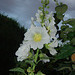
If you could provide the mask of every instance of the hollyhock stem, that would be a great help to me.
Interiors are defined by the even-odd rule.
[[[39,51],[39,49],[37,49],[37,51],[35,55],[34,60],[35,64],[33,66],[33,71],[34,71],[37,63]]]

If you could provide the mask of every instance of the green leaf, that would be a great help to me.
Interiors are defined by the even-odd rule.
[[[75,36],[75,32],[69,32],[67,35],[69,40],[72,40]]]
[[[75,35],[75,32],[72,27],[71,29],[70,27],[66,25],[67,26],[62,25],[64,26],[61,26],[61,30],[60,37],[64,40],[62,41],[70,40],[70,42]]]
[[[71,67],[63,67],[57,70],[60,71],[65,69],[69,69],[71,72]]]
[[[73,29],[71,28],[66,28],[64,32],[66,33],[73,32]]]
[[[32,65],[33,63],[33,61],[31,60],[25,60],[25,63],[28,63]]]
[[[64,15],[57,13],[57,18],[62,20],[64,16]]]
[[[75,45],[75,39],[74,37],[71,41],[71,44]]]
[[[74,53],[75,48],[69,45],[63,45],[65,46],[60,49],[60,53],[56,56],[56,59],[63,59],[69,57],[71,55],[73,54],[71,53]]]
[[[21,68],[17,67],[19,68],[14,68],[9,70],[9,71],[20,72],[24,74],[25,74],[25,71]]]
[[[62,24],[69,24],[75,28],[75,19],[73,18],[71,19],[69,19],[63,22]]]
[[[68,8],[69,7],[65,4],[61,4],[63,5],[60,5],[55,8],[56,12],[57,13],[61,13],[62,14],[66,12]]]
[[[67,39],[67,35],[65,34],[63,34],[65,33],[61,31],[60,37],[64,40],[62,41],[66,41]]]
[[[32,72],[28,75],[34,75],[34,72]]]
[[[69,28],[69,26],[68,25],[64,26],[66,25],[62,25],[61,27],[61,31],[62,29],[63,31],[67,28]]]

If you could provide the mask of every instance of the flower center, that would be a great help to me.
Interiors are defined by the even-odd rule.
[[[41,34],[37,33],[33,35],[35,36],[33,38],[35,42],[40,42],[42,38]]]

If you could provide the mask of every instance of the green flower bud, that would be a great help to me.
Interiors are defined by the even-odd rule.
[[[44,3],[43,6],[44,7],[46,7]]]
[[[47,25],[46,28],[47,30],[51,30],[50,29]]]
[[[49,9],[49,6],[46,7]]]
[[[45,1],[41,0],[41,4],[42,3]]]
[[[49,4],[49,0],[47,0],[47,4]]]
[[[28,67],[27,72],[32,72],[32,71],[31,67]]]
[[[45,48],[48,49],[49,47],[50,49],[49,44],[45,44]]]
[[[39,10],[43,9],[41,8],[43,7],[39,7]]]
[[[44,13],[49,14],[49,12],[47,11]]]

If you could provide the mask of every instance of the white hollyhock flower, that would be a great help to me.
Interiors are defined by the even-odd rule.
[[[45,22],[45,26],[46,24],[50,26],[47,26],[48,31],[50,31],[49,35],[52,37],[56,37],[55,36],[57,32],[57,30],[55,26],[50,24],[48,20]],[[48,22],[47,23],[47,21],[48,21]]]
[[[21,45],[16,52],[15,55],[18,56],[17,59],[17,61],[22,61],[28,57],[30,49],[30,46],[28,45],[29,44],[24,42],[24,44],[21,44]]]
[[[53,25],[55,24],[54,20],[55,20],[52,14],[54,14],[52,12],[46,16],[45,24],[49,32],[50,30],[50,33],[49,33],[51,37],[55,37],[55,35],[57,31],[56,27]]]
[[[33,48],[35,51],[37,48],[42,49],[44,44],[48,44],[50,41],[50,36],[48,34],[46,29],[44,28],[46,27],[37,27],[31,26],[31,27],[25,34],[25,36],[24,40],[27,40],[29,43],[32,49]]]
[[[57,33],[57,30],[55,26],[50,26],[50,35],[51,37],[55,37],[56,33]]]
[[[54,37],[54,41],[47,46],[49,46],[48,50],[50,51],[50,54],[54,55],[58,52],[53,48],[56,47],[58,46],[58,39],[57,41],[56,37]]]
[[[47,26],[51,25],[54,25],[55,23],[55,21],[53,20],[55,20],[53,16],[53,12],[51,12],[51,13],[46,15],[46,22],[48,20],[50,24]]]
[[[40,23],[42,20],[41,21],[41,16],[43,16],[43,14],[41,10],[38,10],[38,13],[35,14],[36,18],[36,21]]]

